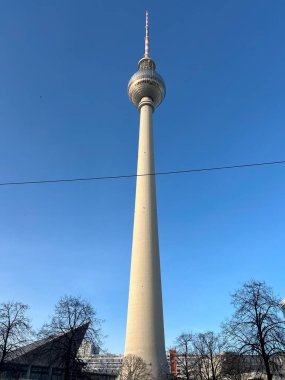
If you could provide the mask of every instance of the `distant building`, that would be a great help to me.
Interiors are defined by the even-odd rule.
[[[118,376],[123,360],[123,355],[107,354],[90,353],[81,357],[82,360],[85,364],[84,371],[90,373],[104,375],[114,377]]]
[[[214,361],[219,379],[228,380],[228,379],[251,380],[266,380],[267,378],[265,369],[262,359],[257,355],[241,355],[231,352],[220,352],[222,353],[215,354]],[[170,366],[170,372],[173,379],[185,379],[185,369],[187,365],[191,380],[197,380],[197,374],[201,375],[206,378],[211,375],[211,365],[210,360],[207,364],[207,359],[203,357],[203,363],[199,361],[199,356],[192,354],[187,355],[187,357],[183,354],[178,354],[175,349],[172,349],[167,356]],[[285,376],[285,354],[281,353],[273,358],[271,365],[274,380],[282,380]],[[188,363],[186,366],[186,358]]]
[[[91,355],[99,354],[100,350],[100,348],[92,343],[84,339],[81,344],[78,350],[78,355],[81,357],[88,357]]]
[[[285,319],[285,298],[283,299],[282,299],[280,303],[280,307],[283,312],[283,314]]]

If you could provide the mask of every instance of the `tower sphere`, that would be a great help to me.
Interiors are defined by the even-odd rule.
[[[139,104],[143,97],[148,97],[152,99],[155,108],[158,107],[163,100],[165,96],[166,90],[164,82],[162,78],[155,69],[155,63],[152,59],[148,57],[144,57],[139,61],[138,66],[138,70],[131,78],[128,84],[128,93],[130,101],[138,108]]]

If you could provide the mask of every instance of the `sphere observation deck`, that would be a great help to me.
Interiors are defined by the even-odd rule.
[[[131,78],[128,84],[128,95],[131,102],[138,108],[139,104],[143,97],[148,97],[152,99],[155,108],[158,107],[163,100],[165,96],[166,90],[164,82],[162,78],[156,70],[155,62],[149,57],[144,57],[139,61],[138,66],[138,70]]]

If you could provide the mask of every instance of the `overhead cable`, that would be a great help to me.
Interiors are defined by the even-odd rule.
[[[87,177],[71,178],[51,179],[35,180],[0,182],[0,186],[8,186],[27,185],[46,184],[63,183],[67,183],[87,181],[112,180],[119,179],[125,179],[137,177],[152,176],[156,176],[178,174],[182,174],[200,172],[208,172],[213,171],[234,169],[243,168],[248,168],[266,166],[278,165],[285,164],[285,159],[280,161],[261,162],[255,163],[239,164],[223,166],[202,168],[196,168],[182,170],[150,173],[140,174],[119,175],[111,176]]]

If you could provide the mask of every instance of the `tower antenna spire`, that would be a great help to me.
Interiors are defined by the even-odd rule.
[[[146,10],[146,17],[145,34],[145,52],[144,57],[149,57],[149,32],[148,15],[148,10]]]

